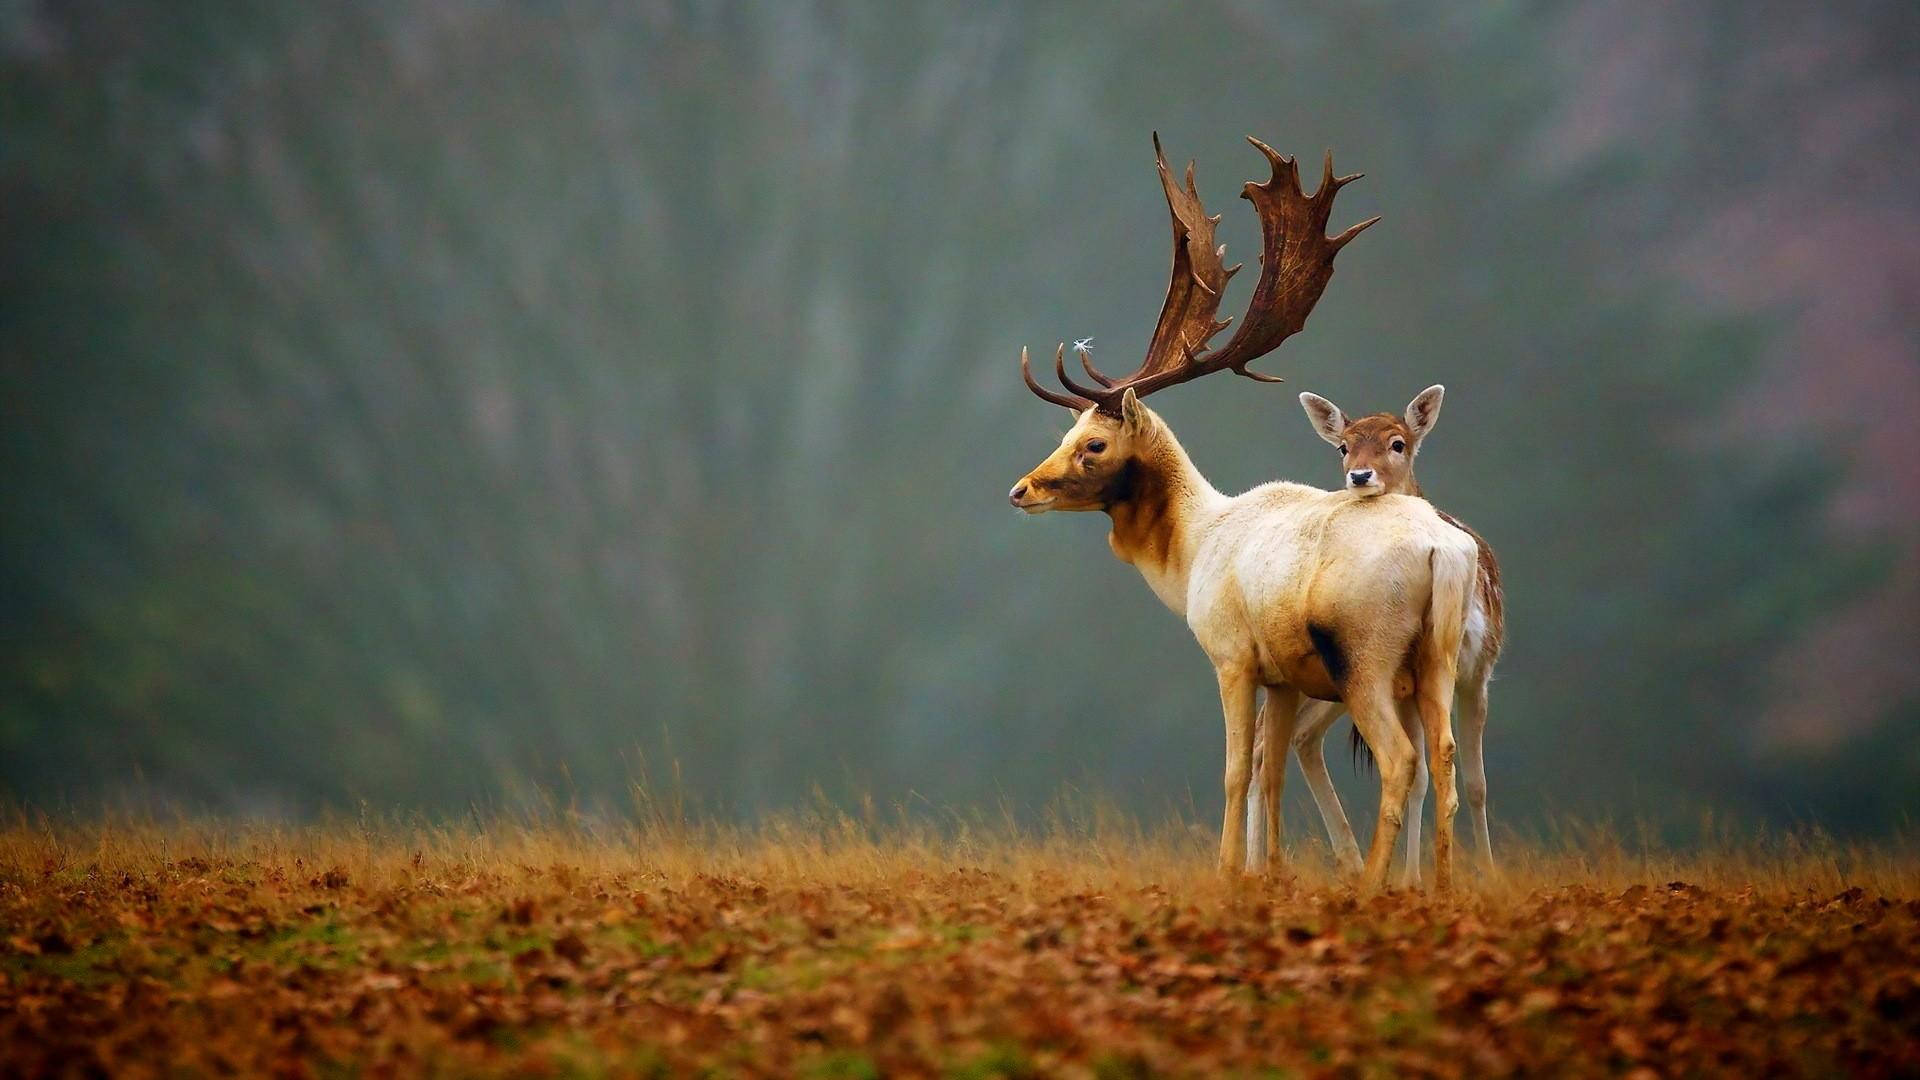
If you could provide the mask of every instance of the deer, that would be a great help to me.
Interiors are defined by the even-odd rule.
[[[1224,347],[1208,343],[1233,320],[1215,320],[1224,288],[1239,266],[1228,269],[1188,163],[1184,186],[1175,182],[1155,134],[1155,159],[1173,228],[1173,266],[1166,298],[1140,368],[1123,378],[1105,376],[1080,352],[1090,386],[1068,375],[1062,342],[1053,359],[1061,393],[1035,381],[1027,349],[1020,353],[1021,378],[1036,397],[1072,411],[1073,424],[1050,454],[1010,489],[1009,503],[1028,514],[1102,511],[1110,517],[1109,549],[1138,572],[1162,604],[1183,618],[1214,669],[1227,740],[1219,866],[1228,875],[1240,873],[1256,723],[1275,745],[1287,745],[1302,698],[1341,703],[1374,753],[1380,777],[1380,820],[1358,882],[1369,893],[1383,887],[1413,778],[1414,747],[1400,720],[1403,708],[1417,714],[1437,791],[1435,886],[1445,892],[1451,885],[1454,741],[1450,716],[1459,650],[1476,563],[1473,542],[1422,499],[1390,493],[1371,497],[1277,480],[1228,497],[1201,474],[1167,423],[1142,400],[1159,390],[1224,371],[1267,384],[1281,380],[1247,367],[1299,331],[1330,280],[1335,255],[1379,218],[1325,234],[1335,194],[1360,176],[1335,177],[1330,151],[1316,192],[1304,194],[1296,163],[1255,138],[1247,140],[1268,159],[1269,180],[1247,182],[1241,193],[1258,212],[1262,233],[1261,269],[1244,317]],[[1283,755],[1269,754],[1261,776],[1266,850],[1278,852]]]
[[[1499,563],[1491,547],[1477,532],[1442,510],[1439,516],[1472,538],[1477,548],[1477,573],[1457,664],[1456,692],[1461,720],[1458,735],[1462,781],[1483,872],[1495,873],[1487,814],[1487,789],[1483,754],[1489,685],[1505,639],[1504,598]],[[1437,422],[1446,389],[1437,383],[1416,394],[1399,417],[1385,411],[1351,420],[1332,402],[1311,392],[1298,396],[1313,429],[1340,454],[1342,485],[1366,497],[1392,493],[1425,498],[1414,472],[1416,457]],[[1327,830],[1337,863],[1350,871],[1361,864],[1357,841],[1327,772],[1322,743],[1326,733],[1344,712],[1337,703],[1313,701],[1302,704],[1293,728],[1292,747]],[[1420,879],[1420,834],[1428,769],[1416,739],[1415,776],[1403,828],[1406,838],[1405,883],[1416,886]],[[1273,743],[1262,733],[1257,734],[1253,768],[1259,772]],[[1249,832],[1248,866],[1264,863],[1260,834]],[[1257,792],[1248,804],[1249,823],[1263,818]],[[1356,731],[1354,741],[1356,754],[1365,748]]]

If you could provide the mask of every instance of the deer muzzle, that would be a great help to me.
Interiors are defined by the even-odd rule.
[[[1054,500],[1050,497],[1043,497],[1037,492],[1037,486],[1030,479],[1024,478],[1009,491],[1009,502],[1014,507],[1030,513],[1038,513],[1044,511]]]

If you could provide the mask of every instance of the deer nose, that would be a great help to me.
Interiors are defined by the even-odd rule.
[[[1370,469],[1353,470],[1348,473],[1349,486],[1362,487],[1370,483],[1374,475],[1374,471]]]
[[[1009,502],[1017,506],[1027,493],[1027,484],[1023,482],[1013,487],[1009,494]]]

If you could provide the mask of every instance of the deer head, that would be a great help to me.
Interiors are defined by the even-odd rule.
[[[1012,489],[1009,497],[1012,505],[1033,515],[1049,511],[1082,511],[1105,510],[1125,501],[1133,494],[1138,475],[1140,450],[1150,441],[1157,421],[1130,387],[1121,393],[1119,417],[1110,416],[1097,408],[1086,408],[1078,417],[1055,451]]]
[[[1340,452],[1342,465],[1343,486],[1369,497],[1386,493],[1421,495],[1414,473],[1414,463],[1420,445],[1437,421],[1444,394],[1444,386],[1434,384],[1412,399],[1401,417],[1382,412],[1351,421],[1333,402],[1312,393],[1301,393],[1300,401],[1317,433]]]
[[[1188,163],[1184,185],[1176,183],[1154,135],[1157,168],[1170,213],[1173,236],[1173,264],[1168,292],[1143,364],[1125,378],[1111,378],[1098,371],[1084,351],[1080,360],[1094,386],[1082,385],[1066,372],[1063,346],[1056,350],[1054,373],[1066,393],[1050,390],[1035,382],[1026,350],[1021,353],[1022,378],[1037,397],[1075,411],[1076,421],[1059,448],[1010,491],[1010,502],[1027,511],[1107,509],[1122,499],[1137,451],[1157,422],[1139,400],[1156,391],[1223,370],[1262,382],[1282,381],[1247,368],[1299,330],[1331,278],[1334,256],[1378,217],[1356,224],[1333,238],[1324,234],[1336,193],[1361,175],[1335,177],[1329,151],[1318,190],[1309,197],[1301,188],[1297,164],[1256,139],[1247,140],[1267,158],[1272,172],[1266,183],[1247,182],[1242,192],[1260,215],[1263,238],[1260,276],[1240,327],[1222,348],[1208,349],[1208,342],[1233,321],[1214,319],[1227,281],[1242,267],[1223,265],[1224,246],[1214,246],[1214,230],[1220,217],[1206,215]]]

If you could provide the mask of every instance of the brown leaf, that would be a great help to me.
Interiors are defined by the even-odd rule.
[[[553,941],[553,949],[556,954],[577,965],[584,962],[589,953],[587,943],[576,934],[570,932]]]

